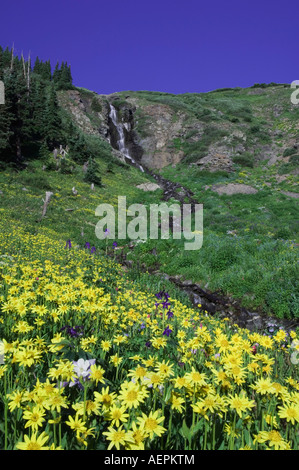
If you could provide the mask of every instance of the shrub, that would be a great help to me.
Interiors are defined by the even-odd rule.
[[[250,128],[250,132],[252,133],[256,133],[255,134],[259,132],[260,131],[260,127],[257,125],[252,125]]]
[[[297,151],[298,150],[293,147],[289,148],[291,147],[288,148],[287,147],[283,153],[283,157],[287,157],[293,155],[294,153],[295,155]]]
[[[254,165],[254,155],[249,152],[244,152],[243,154],[237,155],[233,157],[233,162],[242,166],[251,167],[251,169]]]
[[[236,254],[235,247],[231,245],[226,245],[215,249],[210,255],[209,260],[209,264],[211,268],[212,269],[216,271],[223,271],[236,262],[237,258]]]
[[[293,165],[294,163],[294,165],[298,165],[299,163],[299,154],[295,154],[297,155],[292,155],[289,160],[289,163]]]
[[[64,158],[62,158],[60,162],[60,172],[63,174],[72,174],[74,169],[74,165],[73,162],[68,159]]]
[[[90,157],[88,161],[88,165],[87,170],[84,177],[84,181],[89,183],[93,183],[99,186],[101,186],[102,185],[101,180],[101,178],[97,173],[99,169],[97,162],[92,158]]]
[[[95,98],[97,97],[94,97],[92,101],[91,106],[92,111],[97,112],[101,112],[102,110],[102,106],[100,102]]]

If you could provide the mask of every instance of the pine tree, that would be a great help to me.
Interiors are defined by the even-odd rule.
[[[59,82],[61,74],[61,71],[59,67],[59,62],[57,62],[55,67],[54,70],[52,79],[55,84],[57,85]]]
[[[13,117],[9,110],[7,103],[0,105],[0,160],[4,160],[9,157],[12,151],[11,146],[10,140],[13,134],[11,128],[11,124]]]
[[[31,108],[32,130],[32,136],[34,140],[42,140],[44,136],[44,132],[46,124],[45,112],[47,105],[47,99],[45,86],[42,82],[41,76],[37,76],[32,79],[31,83],[30,96]]]
[[[51,81],[52,76],[51,69],[51,65],[49,60],[45,62],[40,61],[38,57],[37,57],[35,61],[34,67],[33,70],[34,74],[38,74],[43,80],[47,81]]]
[[[22,145],[30,139],[31,132],[30,111],[30,103],[26,80],[25,80],[23,72],[18,63],[15,64],[12,70],[6,70],[4,74],[5,94],[5,106],[8,112],[6,119],[7,136],[9,133],[9,147],[12,153],[12,159],[17,163],[22,163],[23,159]]]
[[[55,87],[52,82],[50,89],[49,97],[48,97],[45,115],[45,141],[49,149],[52,150],[59,145],[63,144],[62,125],[61,117],[57,97]]]
[[[2,55],[2,64],[3,70],[10,67],[11,61],[11,50],[7,47],[3,50]]]
[[[0,79],[2,79],[4,67],[3,66],[3,49],[0,45]]]
[[[38,56],[37,56],[34,64],[33,71],[36,74],[40,74],[40,69],[41,63]]]
[[[67,63],[63,63],[62,67],[61,68],[61,73],[59,85],[59,89],[67,90],[72,88],[72,78],[70,65],[69,67]]]
[[[75,161],[80,164],[81,164],[85,163],[88,159],[90,154],[89,153],[87,144],[84,135],[75,130],[77,129],[73,126],[73,131],[72,133],[68,133],[70,136],[69,141],[70,153],[70,157]]]
[[[84,181],[88,182],[89,183],[93,183],[99,186],[103,185],[102,184],[101,181],[101,177],[98,175],[99,167],[98,163],[91,156],[88,161],[88,165],[87,170],[84,177]]]
[[[52,73],[50,59],[43,64],[43,69],[42,78],[48,81],[51,81],[52,77]]]
[[[56,65],[53,74],[53,81],[55,84],[57,90],[67,90],[73,88],[72,81],[71,68],[66,62],[62,62],[60,68],[58,62]]]

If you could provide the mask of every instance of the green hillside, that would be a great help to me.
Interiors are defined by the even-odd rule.
[[[164,187],[148,193],[136,187],[147,181],[155,182],[155,174],[192,192],[193,199],[204,205],[204,242],[200,251],[185,251],[183,240],[174,240],[171,233],[168,240],[146,240],[132,248],[131,239],[120,240],[118,244],[136,273],[141,266],[197,283],[211,292],[216,291],[236,299],[245,307],[281,318],[298,318],[298,192],[298,108],[290,102],[290,86],[283,84],[256,84],[246,89],[222,89],[207,93],[177,95],[143,91],[128,91],[106,96],[73,86],[70,68],[67,63],[57,64],[51,76],[48,63],[37,60],[29,74],[28,64],[16,57],[11,70],[11,50],[1,50],[1,75],[6,86],[6,104],[0,108],[1,158],[1,207],[8,217],[22,221],[30,233],[37,233],[42,226],[55,230],[66,238],[75,238],[79,244],[84,237],[105,251],[106,243],[95,237],[95,208],[102,203],[111,203],[117,208],[118,196],[126,196],[127,204],[140,203],[149,211],[150,204],[165,201]],[[109,118],[109,105],[114,103],[120,122],[126,122],[132,131],[126,133],[127,144],[132,156],[152,173],[142,172],[128,164],[117,151]],[[46,190],[53,193],[46,216],[40,220]],[[174,190],[168,204],[175,203],[179,188]],[[21,98],[15,101],[16,86]],[[84,166],[88,161],[89,169],[84,172]]]
[[[219,90],[205,94],[170,95],[165,93],[128,91],[106,96],[73,86],[70,68],[66,62],[52,66],[39,60],[33,65],[0,48],[0,78],[5,86],[5,104],[0,106],[0,448],[6,450],[162,450],[298,450],[298,318],[298,234],[297,229],[298,109],[290,105],[288,85],[260,84],[247,89]],[[200,250],[185,251],[184,237],[177,239],[170,230],[168,238],[151,239],[149,224],[145,238],[119,237],[118,197],[125,197],[127,207],[139,203],[148,216],[154,204],[204,204],[203,244]],[[115,209],[116,233],[99,240],[95,230],[100,218],[95,210],[104,203]],[[251,327],[242,327],[231,315],[237,304],[239,314],[252,319]],[[173,280],[200,287],[200,296],[192,297]],[[224,309],[216,310],[218,297],[228,298]],[[133,217],[127,213],[127,230]],[[206,300],[215,308],[211,315]]]

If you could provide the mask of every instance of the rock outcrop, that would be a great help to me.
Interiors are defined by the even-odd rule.
[[[76,125],[86,134],[98,135],[108,141],[117,152],[117,136],[109,118],[110,102],[117,108],[118,117],[123,124],[126,146],[134,160],[144,167],[155,170],[170,165],[175,166],[183,161],[196,166],[201,170],[230,172],[234,170],[234,163],[247,153],[252,155],[254,162],[265,161],[265,165],[270,166],[289,162],[284,152],[290,148],[298,148],[298,122],[293,118],[287,117],[286,112],[292,112],[283,85],[266,88],[253,87],[247,90],[235,91],[228,97],[213,93],[206,96],[195,95],[187,98],[173,95],[145,92],[122,92],[109,95],[99,95],[93,92],[79,88],[59,93],[60,104],[71,114]],[[263,100],[263,106],[255,100]],[[254,99],[243,98],[253,95]]]

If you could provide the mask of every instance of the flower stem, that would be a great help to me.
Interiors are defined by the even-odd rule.
[[[4,450],[7,450],[8,436],[8,419],[7,414],[8,410],[7,401],[7,385],[6,370],[4,373],[4,423],[5,435]]]

